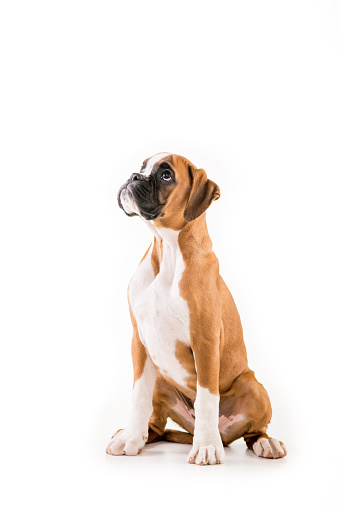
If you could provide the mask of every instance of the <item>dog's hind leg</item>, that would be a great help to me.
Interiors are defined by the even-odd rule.
[[[231,387],[226,393],[221,396],[220,401],[219,428],[224,445],[227,445],[239,438],[243,437],[249,449],[253,450],[259,457],[270,458],[281,458],[285,456],[287,452],[283,443],[275,439],[269,437],[266,433],[272,414],[270,401],[267,393],[263,386],[256,379],[252,370],[248,370],[235,379]]]

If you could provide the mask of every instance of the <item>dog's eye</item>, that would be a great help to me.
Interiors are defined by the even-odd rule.
[[[160,178],[165,181],[168,182],[172,180],[172,177],[171,172],[166,170],[167,171],[165,171],[161,174]]]

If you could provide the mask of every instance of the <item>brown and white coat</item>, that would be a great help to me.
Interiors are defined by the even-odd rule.
[[[214,464],[224,462],[224,446],[241,437],[257,455],[269,458],[278,458],[287,455],[283,443],[268,437],[266,431],[271,418],[271,406],[267,393],[248,366],[240,318],[231,294],[219,273],[219,263],[213,251],[206,224],[206,211],[210,204],[220,196],[219,186],[207,178],[205,171],[197,168],[185,158],[173,154],[161,153],[145,161],[139,174],[135,172],[119,192],[119,203],[127,215],[139,215],[153,231],[154,238],[129,285],[128,296],[133,329],[132,352],[134,383],[131,414],[128,426],[114,435],[107,449],[107,453],[133,455],[138,454],[146,443],[162,439],[193,444],[187,461],[198,464]],[[168,417],[178,423],[187,433],[164,430]]]

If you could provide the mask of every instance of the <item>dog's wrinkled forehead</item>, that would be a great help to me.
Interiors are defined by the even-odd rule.
[[[168,152],[162,152],[155,155],[148,159],[146,159],[140,171],[140,173],[144,174],[145,176],[149,176],[151,173],[155,165],[164,158],[172,154]]]

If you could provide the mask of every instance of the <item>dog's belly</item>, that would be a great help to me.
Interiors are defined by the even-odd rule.
[[[190,341],[189,322],[189,312],[187,302],[180,296],[179,283],[182,273],[177,272],[174,277],[168,277],[168,272],[161,269],[155,278],[151,262],[151,250],[139,266],[137,271],[130,283],[129,290],[129,299],[132,311],[137,323],[140,338],[154,364],[158,367],[161,373],[179,385],[185,387],[188,374],[177,356],[177,345],[179,341],[189,345]]]

